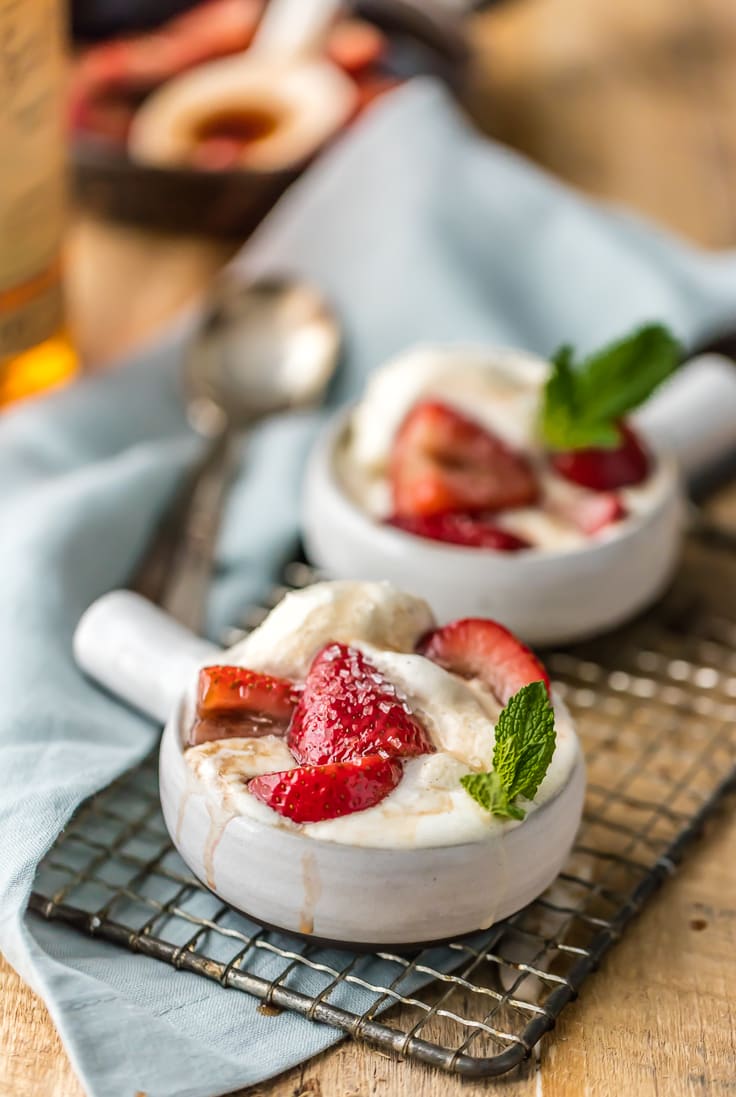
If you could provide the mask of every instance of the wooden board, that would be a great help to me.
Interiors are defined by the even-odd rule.
[[[391,1097],[455,1097],[498,1088],[508,1097],[731,1097],[736,1086],[736,902],[733,867],[736,860],[736,803],[734,799],[720,814],[679,873],[647,909],[585,987],[579,1001],[566,1010],[555,1033],[542,1044],[541,1056],[507,1081],[476,1086],[409,1062],[400,1062],[348,1042],[272,1082],[250,1090],[250,1097]],[[0,1094],[16,1097],[82,1097],[82,1090],[72,1072],[43,1005],[4,964],[0,966]]]
[[[513,0],[475,19],[473,33],[476,55],[472,107],[483,127],[595,195],[629,204],[700,243],[716,247],[736,244],[736,4],[731,0]],[[568,1009],[537,1059],[508,1081],[474,1087],[412,1063],[401,1063],[348,1043],[249,1093],[255,1097],[402,1097],[409,1089],[417,1097],[450,1097],[475,1090],[501,1090],[509,1097],[725,1097],[736,1092],[736,822],[733,803],[726,805],[684,867],[655,900],[584,988],[580,1001]],[[87,357],[109,360],[152,334],[161,322],[197,294],[227,253],[220,245],[130,232],[80,218],[75,225],[70,248],[70,290],[73,318]],[[18,1097],[81,1097],[81,1092],[43,1005],[6,965],[0,963],[0,1095]],[[721,496],[718,513],[736,518],[736,489]]]

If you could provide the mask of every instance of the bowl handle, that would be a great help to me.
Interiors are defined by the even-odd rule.
[[[130,591],[116,590],[101,597],[88,608],[78,623],[74,637],[74,652],[77,663],[88,675],[134,707],[160,722],[165,722],[198,667],[219,658],[222,649],[195,635],[146,599]]]
[[[644,435],[660,449],[674,453],[678,460],[684,477],[691,489],[698,489],[716,476],[736,453],[736,364],[720,354],[706,353],[691,359],[650,399],[634,417],[634,421]]]

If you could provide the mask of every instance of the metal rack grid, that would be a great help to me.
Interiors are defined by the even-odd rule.
[[[486,932],[408,957],[382,951],[365,956],[326,948],[259,927],[220,902],[194,878],[173,849],[159,810],[156,762],[153,757],[83,805],[42,864],[30,904],[34,912],[262,999],[261,1010],[291,1010],[385,1050],[474,1078],[499,1075],[522,1063],[636,914],[671,872],[722,796],[736,784],[736,564],[725,546],[692,538],[676,587],[655,612],[601,641],[550,654],[547,663],[578,723],[588,765],[588,789],[583,824],[568,865],[550,889],[532,905]],[[309,576],[292,566],[289,578],[302,584]]]

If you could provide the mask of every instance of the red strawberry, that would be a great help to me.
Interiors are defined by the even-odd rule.
[[[452,511],[430,515],[407,517],[394,516],[387,523],[408,533],[433,540],[458,545],[510,552],[530,547],[528,542],[501,528],[481,512],[476,514],[462,511]]]
[[[199,672],[197,718],[190,733],[189,746],[215,739],[281,733],[286,730],[300,695],[299,691],[291,682],[237,666],[217,665],[204,668]]]
[[[543,681],[549,691],[550,684],[547,672],[537,657],[508,630],[494,621],[480,618],[468,618],[455,621],[428,634],[421,642],[417,650],[422,654],[458,676],[481,679],[503,705],[523,686],[535,681]]]
[[[256,715],[236,718],[215,715],[211,717],[196,718],[190,728],[186,746],[194,746],[210,741],[237,738],[259,738],[266,735],[283,735],[286,727],[273,722],[267,718]]]
[[[402,763],[373,754],[350,762],[338,762],[320,766],[308,766],[260,776],[250,780],[248,787],[251,793],[278,813],[297,823],[318,822],[362,811],[382,801],[398,784],[402,775]]]
[[[592,536],[608,526],[627,517],[627,512],[618,496],[611,492],[597,492],[593,493],[581,493],[579,497],[572,500],[556,501],[550,508],[556,514],[570,522],[587,535]]]
[[[326,44],[326,52],[332,62],[351,74],[356,74],[374,64],[380,57],[387,45],[386,40],[380,30],[372,24],[358,19],[343,19],[333,27]]]
[[[529,504],[537,498],[537,486],[529,463],[484,428],[453,409],[437,401],[427,400],[414,406],[401,425],[394,442],[390,471],[395,514],[403,518],[455,510],[483,510],[492,511]]]
[[[396,690],[358,650],[339,643],[334,643],[324,648],[314,659],[289,730],[288,744],[297,761],[304,765],[322,765],[329,762],[350,761],[362,756],[409,757],[433,752],[434,748],[422,726],[399,697]]]
[[[253,671],[244,667],[228,665],[216,665],[203,668],[200,672],[198,687],[198,711],[200,715],[255,713],[270,717],[275,721],[288,721],[299,698],[299,690],[289,681]]]
[[[621,423],[619,427],[621,438],[620,445],[612,449],[589,448],[555,453],[550,456],[551,464],[560,475],[584,487],[597,491],[612,491],[622,487],[640,483],[647,477],[649,470],[649,458],[637,436],[627,424]]]

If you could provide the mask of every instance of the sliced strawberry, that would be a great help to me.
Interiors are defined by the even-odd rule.
[[[402,518],[453,510],[483,510],[492,511],[529,504],[537,498],[537,485],[529,463],[483,427],[441,402],[427,399],[419,403],[408,413],[397,434],[392,452],[390,472],[395,513]]]
[[[319,766],[308,766],[260,776],[252,779],[247,786],[251,793],[278,813],[297,823],[320,822],[361,811],[380,803],[396,786],[402,777],[402,765],[396,760],[374,755],[360,758],[350,762],[340,762]]]
[[[641,483],[648,475],[650,462],[647,454],[636,434],[627,424],[620,423],[621,444],[613,449],[588,448],[555,453],[550,456],[551,464],[560,475],[584,487],[597,491],[613,491],[622,487]]]
[[[449,671],[463,677],[480,679],[493,693],[503,706],[523,686],[535,681],[543,681],[549,691],[550,684],[547,672],[537,657],[508,630],[494,621],[481,618],[467,618],[455,621],[428,634],[420,643],[417,651]]]
[[[359,19],[343,19],[332,28],[326,44],[326,52],[331,61],[351,74],[359,73],[378,60],[386,48],[387,42],[380,30],[372,24]]]
[[[470,547],[477,547],[500,551],[512,552],[529,547],[529,543],[500,527],[488,516],[481,512],[477,513],[457,511],[452,511],[437,514],[408,517],[393,516],[387,523],[413,535],[437,541]]]
[[[284,735],[287,727],[279,723],[274,723],[271,719],[254,714],[234,718],[222,715],[201,718],[196,717],[189,730],[187,746],[196,746],[206,742],[236,738],[259,738],[266,735]]]
[[[268,734],[283,734],[286,730],[301,693],[291,682],[237,666],[227,665],[216,665],[203,668],[200,672],[198,684],[197,717],[190,730],[188,745],[193,746],[206,741],[236,737],[258,737]]]
[[[627,517],[627,511],[618,496],[611,492],[581,493],[576,498],[569,500],[556,500],[551,508],[554,513],[570,522],[587,535],[592,536],[608,526]]]
[[[253,671],[244,667],[229,665],[215,665],[203,668],[200,672],[198,687],[198,714],[203,717],[215,714],[246,715],[255,714],[267,717],[275,722],[288,723],[299,698],[299,691],[290,681]]]
[[[433,752],[434,748],[423,727],[398,695],[396,689],[358,650],[339,643],[333,643],[318,653],[312,664],[289,729],[288,744],[297,761],[304,765],[322,765],[329,762],[350,761],[362,756],[409,757]]]

